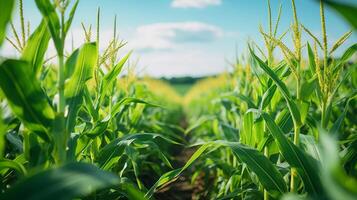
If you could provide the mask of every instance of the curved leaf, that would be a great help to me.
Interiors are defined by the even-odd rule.
[[[56,9],[52,3],[48,0],[35,0],[37,6],[47,23],[49,31],[50,31],[52,39],[53,39],[57,52],[62,52],[63,47],[60,36],[60,21],[58,16],[56,12]]]
[[[0,197],[2,199],[12,199],[35,200],[45,200],[49,199],[56,200],[63,200],[81,197],[88,195],[97,190],[120,184],[120,178],[108,172],[104,172],[93,165],[81,163],[71,163],[59,168],[47,170],[25,179],[12,187],[2,195]]]
[[[356,43],[352,45],[343,53],[343,54],[339,60],[338,60],[336,65],[335,65],[333,69],[333,73],[336,74],[344,65],[357,51],[357,43]]]
[[[356,5],[339,2],[334,0],[335,1],[329,0],[324,0],[325,3],[329,6],[336,10],[339,14],[345,18],[345,20],[349,22],[354,28],[355,29],[357,29],[357,18],[356,20],[357,7]]]
[[[43,133],[49,133],[49,129],[51,128],[54,117],[54,111],[48,101],[46,96],[34,74],[28,62],[17,60],[7,60],[0,65],[0,87],[5,95],[12,110],[22,121],[29,130],[39,133],[42,138],[48,141],[49,140],[49,136]]]
[[[22,53],[22,58],[30,63],[35,74],[37,78],[38,76],[40,71],[43,63],[45,54],[47,50],[49,41],[51,36],[50,33],[47,28],[47,24],[45,20],[43,20],[34,32],[27,41]]]
[[[151,103],[145,101],[141,99],[131,97],[128,97],[124,98],[113,106],[111,114],[111,117],[113,117],[119,113],[120,111],[121,106],[131,104],[129,103],[143,104],[154,107],[160,107],[162,106]]]
[[[241,161],[247,165],[250,170],[257,174],[259,180],[264,187],[264,188],[268,190],[271,195],[276,197],[283,193],[287,191],[286,185],[282,176],[269,160],[262,154],[255,149],[244,146],[237,142],[217,141],[204,143],[191,157],[183,167],[166,173],[162,176],[160,178],[148,192],[146,196],[151,197],[155,190],[159,187],[169,182],[173,181],[196,160],[203,154],[205,150],[211,147],[217,148],[223,146],[230,147],[235,154]]]
[[[64,28],[64,32],[66,36],[68,32],[71,25],[76,11],[79,1],[80,0],[76,0],[76,1],[71,10],[69,14],[69,18],[68,19],[65,23]]]
[[[175,181],[182,172],[192,165],[192,163],[200,157],[204,152],[204,151],[212,145],[212,143],[205,143],[207,144],[203,144],[190,158],[182,168],[176,169],[168,172],[164,174],[160,177],[158,181],[155,182],[155,183],[146,194],[145,197],[150,198],[151,198],[154,193],[156,190],[158,188],[168,183],[169,182]]]
[[[130,56],[132,52],[131,51],[119,61],[119,63],[114,66],[109,73],[108,73],[103,77],[103,81],[101,87],[102,85],[101,89],[103,92],[103,94],[104,94],[108,91],[109,87],[113,84],[117,77],[120,73],[125,63],[126,63]],[[102,102],[105,95],[100,95],[100,102]]]
[[[66,121],[66,130],[71,132],[74,128],[78,111],[83,101],[83,95],[85,87],[86,82],[93,77],[94,73],[94,68],[96,65],[98,56],[97,52],[96,43],[86,43],[79,49],[77,58],[75,64],[75,68],[73,73],[71,77],[67,83],[65,87],[65,96],[67,100],[68,109],[68,113]],[[73,53],[76,54],[76,51]]]
[[[15,2],[15,0],[0,0],[0,5],[1,9],[0,16],[0,45],[1,45],[5,37],[6,28],[8,23],[11,19],[11,16],[12,12]]]
[[[19,173],[24,176],[25,175],[27,174],[27,171],[24,166],[16,161],[12,160],[4,159],[0,159],[0,170],[7,169],[13,169],[17,171]]]
[[[272,196],[277,197],[286,192],[287,192],[287,188],[284,180],[282,176],[276,168],[270,161],[270,160],[261,153],[255,149],[244,146],[238,143],[228,142],[222,143],[230,147],[235,154],[242,162],[246,164],[248,168],[256,174],[260,182],[263,186]]]
[[[262,69],[263,69],[266,74],[272,79],[277,86],[281,92],[288,106],[290,112],[293,118],[294,124],[296,124],[298,126],[302,125],[301,124],[301,118],[300,113],[297,106],[293,100],[292,101],[291,95],[287,87],[279,78],[274,72],[274,71],[269,68],[261,59],[256,56],[252,50],[251,49],[251,54],[256,61],[258,62],[258,66]]]
[[[318,172],[318,164],[315,159],[305,153],[295,145],[291,141],[287,139],[281,129],[276,124],[269,114],[262,112],[256,111],[259,112],[266,122],[267,128],[274,138],[278,146],[281,153],[285,159],[290,165],[292,167],[297,168],[298,173],[304,183],[305,188],[308,192],[312,194],[319,195],[323,194],[321,184],[320,178]]]
[[[126,147],[132,144],[133,142],[138,141],[152,141],[157,138],[160,138],[168,142],[173,144],[180,145],[180,144],[170,139],[158,134],[150,133],[140,133],[136,134],[130,134],[123,137],[112,140],[111,142],[102,148],[101,148],[98,156],[96,160],[99,164],[101,169],[108,169],[112,167],[112,166],[119,158],[123,153]]]

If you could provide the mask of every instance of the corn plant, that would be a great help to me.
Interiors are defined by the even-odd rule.
[[[348,81],[356,78],[350,74],[355,70],[355,65],[351,65],[347,62],[355,52],[355,44],[350,47],[342,54],[341,58],[333,58],[333,52],[345,42],[352,33],[348,32],[341,37],[330,50],[327,50],[327,42],[324,11],[324,2],[320,1],[321,22],[323,39],[322,43],[305,27],[299,23],[295,2],[291,0],[293,11],[293,21],[290,31],[292,35],[294,50],[290,50],[282,40],[287,32],[283,32],[282,36],[277,36],[277,29],[280,17],[280,10],[276,26],[272,25],[270,5],[268,0],[269,28],[267,33],[260,27],[266,48],[267,56],[263,49],[254,44],[250,46],[251,61],[235,63],[236,72],[229,79],[237,79],[235,90],[222,87],[210,92],[204,96],[199,96],[191,106],[211,104],[205,112],[193,115],[203,120],[192,119],[195,123],[188,130],[198,144],[205,143],[201,148],[212,148],[198,165],[198,169],[210,176],[216,177],[215,182],[210,181],[206,183],[216,189],[202,195],[206,197],[227,199],[232,198],[242,199],[251,198],[278,198],[289,191],[293,193],[306,195],[312,198],[335,198],[338,193],[331,192],[325,182],[327,176],[319,172],[325,169],[326,160],[322,159],[319,145],[321,137],[327,137],[323,129],[336,137],[340,133],[343,121],[347,122],[346,116],[347,110],[355,109],[350,103],[355,101],[355,93],[352,88],[338,96],[338,89]],[[303,30],[311,37],[316,45],[314,50],[307,44],[308,63],[303,58],[303,43],[301,35]],[[331,180],[335,186],[348,192],[339,193],[347,198],[351,198],[355,194],[348,184],[338,183]],[[276,48],[280,50],[285,59],[280,61],[273,56]],[[348,132],[338,137],[343,138],[351,138],[354,133]],[[321,62],[317,49],[320,45],[324,56]],[[333,115],[333,106],[342,108],[343,112],[338,111]],[[262,54],[263,59],[258,56],[254,50],[253,46]],[[324,83],[319,83],[319,76],[323,77]],[[220,146],[227,146],[231,148],[220,150]],[[255,80],[251,78],[250,71],[256,76]],[[353,144],[349,141],[342,149]],[[295,88],[295,92],[291,92],[291,88]],[[340,158],[335,159],[336,164]]]
[[[328,43],[324,6],[328,5],[340,12],[355,28],[356,20],[352,17],[356,7],[328,0],[319,2],[322,38],[319,38],[300,22],[295,0],[291,0],[293,18],[291,27],[279,27],[283,9],[281,5],[274,23],[270,4],[268,0],[268,28],[258,27],[265,46],[260,48],[255,42],[249,42],[247,55],[236,59],[232,65],[232,72],[198,82],[183,100],[164,82],[135,76],[131,69],[123,76],[124,69],[135,66],[129,62],[132,51],[124,53],[126,42],[119,39],[115,16],[113,27],[113,36],[107,46],[100,50],[101,18],[101,8],[97,10],[96,25],[82,23],[84,44],[77,48],[72,45],[72,50],[65,46],[79,1],[59,0],[34,0],[43,20],[32,32],[24,14],[23,1],[18,1],[20,22],[18,31],[13,23],[11,14],[16,4],[15,0],[0,0],[2,11],[0,15],[0,46],[5,39],[19,53],[15,59],[0,57],[0,155],[0,199],[155,199],[157,192],[164,189],[189,171],[191,184],[204,184],[204,189],[194,194],[192,199],[278,199],[282,198],[339,199],[354,199],[357,194],[356,149],[356,62],[353,58],[357,49],[357,45],[353,44],[338,57],[335,53],[352,35],[352,31],[347,32],[329,48]],[[191,148],[195,151],[182,166],[176,164],[178,152]],[[293,50],[284,42],[287,34],[291,34]],[[50,42],[54,44],[56,55],[48,55]],[[185,119],[189,122],[188,128],[179,124]],[[283,55],[283,60],[276,57],[277,51]],[[312,39],[304,42],[303,34]],[[13,34],[5,33],[8,26]]]
[[[173,168],[170,161],[173,153],[172,146],[179,148],[182,144],[181,129],[169,125],[176,122],[168,120],[174,109],[165,109],[155,103],[150,103],[146,100],[157,101],[157,97],[146,88],[145,84],[134,83],[126,86],[119,85],[118,77],[130,57],[131,52],[119,59],[119,50],[126,44],[118,40],[115,26],[113,39],[103,52],[99,52],[100,16],[100,9],[98,9],[96,41],[92,41],[90,29],[84,28],[86,43],[71,53],[66,54],[65,42],[78,5],[78,0],[72,4],[67,0],[37,0],[36,4],[43,17],[41,24],[27,37],[22,31],[20,41],[17,45],[9,36],[7,40],[13,44],[20,54],[18,59],[5,59],[0,65],[1,77],[0,85],[1,91],[1,153],[2,199],[71,199],[77,197],[109,198],[126,197],[132,199],[143,199],[148,186],[167,170]],[[15,1],[1,1],[1,7],[6,6],[8,13],[1,13],[1,42],[5,37],[5,29],[11,18],[11,11]],[[53,42],[57,53],[57,65],[45,60],[49,42]],[[12,24],[15,41],[19,35]],[[23,28],[24,17],[21,13],[21,31]],[[18,9],[23,13],[22,0]],[[69,5],[73,5],[68,14]],[[112,190],[101,190],[107,188]]]

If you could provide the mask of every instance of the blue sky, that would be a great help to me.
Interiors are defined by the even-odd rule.
[[[81,23],[95,25],[97,6],[101,7],[101,37],[103,45],[107,44],[112,37],[113,23],[114,16],[117,15],[119,37],[129,43],[121,55],[130,49],[134,49],[134,54],[131,59],[133,63],[138,61],[137,70],[140,75],[165,76],[175,76],[192,75],[196,76],[219,73],[230,68],[228,62],[234,58],[237,46],[239,55],[245,52],[248,38],[262,45],[262,40],[258,30],[259,24],[267,26],[267,4],[265,0],[81,0],[75,18],[71,31],[73,35],[75,46],[79,46],[83,41],[83,35]],[[319,35],[320,31],[319,4],[313,0],[296,0],[299,20],[314,33]],[[327,8],[326,12],[328,36],[332,43],[344,33],[349,30],[349,26],[335,13]],[[282,3],[283,9],[279,33],[284,32],[292,22],[292,18],[290,0],[270,0],[274,19],[278,12],[279,4]],[[24,0],[25,19],[29,19],[33,29],[41,20],[41,16],[37,10],[34,1]],[[2,50],[3,54],[15,54],[8,43]],[[357,42],[356,34],[353,34],[345,46]],[[15,25],[19,20],[14,18]],[[288,33],[287,42],[291,38]],[[357,4],[357,0],[348,0],[353,1]],[[93,40],[95,36],[93,32]]]

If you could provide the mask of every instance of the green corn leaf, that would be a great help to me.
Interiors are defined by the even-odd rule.
[[[35,0],[37,7],[46,21],[47,23],[48,28],[51,34],[51,36],[54,42],[55,47],[57,51],[58,52],[62,52],[63,48],[63,45],[61,41],[60,32],[60,21],[58,16],[56,12],[56,8],[54,6],[50,1],[51,0]]]
[[[238,143],[228,142],[224,142],[223,144],[230,147],[235,154],[242,162],[246,164],[248,168],[256,174],[260,182],[263,186],[273,197],[277,197],[286,192],[287,192],[287,187],[282,176],[270,161],[263,154],[252,148],[247,147],[242,145]]]
[[[285,160],[289,163],[291,167],[297,168],[298,173],[304,183],[305,188],[310,194],[319,195],[323,195],[320,178],[318,172],[318,164],[315,159],[309,156],[305,153],[298,147],[285,137],[284,133],[281,130],[275,123],[273,119],[270,116],[270,115],[264,112],[256,111],[256,112],[260,113],[266,122],[268,130],[272,135],[278,145],[279,149]]]
[[[49,103],[46,96],[33,72],[29,63],[24,61],[16,60],[7,60],[0,65],[0,86],[4,94],[5,95],[12,110],[21,120],[28,129],[38,133],[44,140],[48,141],[49,139],[48,133],[52,126],[52,123],[55,115],[53,109]]]
[[[280,112],[279,112],[277,116],[275,121],[276,123],[281,129],[285,134],[290,132],[294,127],[290,113],[288,109],[284,109]]]
[[[254,103],[251,98],[241,94],[238,94],[237,97],[238,98],[243,101],[246,102],[249,108],[257,108],[257,107]]]
[[[173,169],[173,168],[169,160],[162,150],[160,149],[159,145],[152,141],[141,141],[141,142],[137,140],[137,141],[134,142],[139,143],[145,144],[150,146],[151,151],[156,153],[157,154],[159,159],[163,161],[163,163],[169,167],[169,168]]]
[[[338,136],[338,134],[345,119],[349,106],[350,102],[352,98],[348,100],[347,101],[347,102],[344,109],[342,113],[334,123],[330,130],[330,134],[336,136]]]
[[[243,143],[249,146],[254,146],[256,141],[255,136],[253,133],[253,126],[254,122],[253,115],[252,113],[246,113],[243,115],[242,126],[242,130],[243,130],[241,134],[240,134],[242,139],[242,143]]]
[[[97,158],[97,162],[99,163],[100,168],[107,170],[107,169],[111,168],[113,164],[117,161],[122,154],[126,147],[130,145],[134,142],[137,141],[142,142],[149,141],[153,141],[154,139],[158,139],[160,138],[169,143],[173,144],[180,145],[180,144],[170,139],[158,134],[148,133],[140,133],[136,134],[131,134],[127,135],[122,138],[118,138],[113,140],[108,144],[102,148],[101,149]]]
[[[58,200],[72,199],[86,196],[97,190],[106,188],[115,185],[119,185],[120,181],[120,178],[111,173],[102,171],[93,165],[81,163],[70,163],[62,167],[43,171],[27,178],[21,181],[12,187],[2,195],[0,197],[2,199],[12,199],[35,200],[45,200],[49,199]]]
[[[213,116],[204,116],[195,121],[195,123],[194,123],[185,130],[185,135],[189,134],[191,132],[197,128],[201,126],[207,122],[214,120],[216,118]]]
[[[119,63],[114,66],[109,73],[108,73],[104,76],[101,91],[102,89],[103,93],[104,94],[108,91],[108,88],[110,92],[111,90],[109,88],[114,82],[117,78],[121,71],[125,63],[126,63],[130,56],[132,52],[130,52],[120,60]],[[102,102],[105,95],[100,95],[100,102]]]
[[[357,193],[357,183],[356,179],[347,174],[345,170],[341,165],[341,160],[339,154],[339,148],[336,141],[332,138],[326,133],[321,134],[321,143],[320,147],[322,163],[321,167],[323,184],[327,193],[331,199],[342,199],[351,200],[356,199]]]
[[[136,181],[139,188],[140,189],[142,189],[144,187],[141,181],[140,180],[139,175],[140,177],[140,172],[137,160],[139,155],[139,153],[132,147],[129,146],[125,147],[125,153],[128,157],[131,162],[133,169]]]
[[[94,73],[94,68],[97,62],[98,57],[95,43],[87,43],[82,46],[79,50],[73,74],[67,83],[65,87],[65,94],[67,101],[68,109],[68,113],[66,123],[66,131],[72,131],[75,125],[77,115],[78,111],[82,104],[83,100],[83,95],[86,84],[87,81],[93,77]]]
[[[239,140],[239,130],[228,124],[223,123],[222,125],[221,123],[221,127],[225,137],[227,141],[238,142]]]
[[[158,188],[168,183],[176,180],[181,173],[193,164],[195,160],[196,160],[203,154],[205,150],[211,146],[212,146],[212,143],[205,143],[207,144],[203,144],[190,158],[182,168],[177,169],[167,172],[160,177],[158,181],[155,182],[155,183],[149,190],[146,194],[145,197],[147,198],[151,198],[154,193],[157,189]]]
[[[311,78],[316,72],[316,68],[319,66],[316,66],[315,57],[314,53],[309,43],[307,43],[308,51],[309,65],[310,71],[309,71]]]
[[[0,106],[0,158],[2,158],[3,157],[6,146],[5,137],[7,129],[7,127],[4,122],[3,119],[3,113],[1,105]],[[22,147],[21,145],[19,149],[23,148]],[[1,89],[0,91],[1,93]]]
[[[64,32],[66,36],[68,32],[72,23],[74,17],[79,1],[80,0],[76,0],[76,1],[71,10],[69,14],[69,18],[68,19],[65,23],[64,28]]]
[[[341,58],[342,62],[346,62],[347,61],[356,53],[357,49],[357,43],[354,44],[347,48],[347,50],[346,50]]]
[[[215,200],[230,200],[236,198],[234,197],[238,197],[244,192],[240,189],[238,189],[234,191],[229,193],[230,194],[226,194],[222,196],[221,196]]]
[[[299,100],[298,102],[297,100],[297,104],[300,112],[301,118],[302,123],[305,124],[306,118],[307,118],[310,106],[310,101]],[[306,90],[307,92],[307,89]]]
[[[39,165],[44,165],[47,160],[49,157],[51,152],[48,150],[46,151],[45,149],[49,149],[49,147],[53,144],[48,142],[45,143],[41,142],[41,141],[37,134],[31,132],[24,135],[24,151],[25,157],[28,162],[29,167],[41,166]]]
[[[68,58],[65,63],[65,79],[66,79],[70,78],[73,74],[75,69],[76,69],[76,65],[78,57],[79,51],[81,49],[76,49],[76,50],[72,52],[72,53]]]
[[[318,145],[318,143],[316,142],[314,137],[310,135],[300,135],[300,141],[306,152],[314,158],[319,161],[321,160],[320,151]]]
[[[111,114],[111,117],[114,117],[119,113],[122,106],[127,105],[132,103],[139,104],[143,104],[148,106],[157,107],[162,107],[159,105],[155,105],[157,104],[150,103],[141,99],[131,97],[127,97],[125,98],[124,98],[113,106]]]
[[[301,86],[301,99],[305,101],[309,101],[310,100],[312,95],[316,88],[318,83],[317,82],[316,75],[315,77],[305,81],[303,83]]]
[[[97,121],[99,117],[99,113],[97,111],[94,106],[94,102],[93,101],[89,90],[87,86],[86,86],[84,90],[84,96],[85,104],[87,109],[94,121]]]
[[[341,2],[339,2],[335,0],[323,0],[326,4],[338,12],[341,16],[345,18],[345,20],[351,24],[354,29],[357,29],[357,20],[356,18],[357,8],[356,4],[349,4]]]
[[[44,61],[44,57],[47,50],[49,41],[51,36],[49,30],[48,32],[47,24],[45,20],[43,20],[34,32],[30,37],[26,43],[26,45],[22,53],[22,59],[27,61],[31,63],[32,64],[32,68],[37,77],[38,77],[42,67]]]
[[[331,94],[330,95],[330,99],[334,99],[336,96],[339,89],[342,85],[350,76],[351,72],[355,65],[356,67],[357,65],[357,64],[354,64],[343,76],[343,77],[338,83],[335,87]],[[329,101],[327,105],[325,117],[323,120],[327,122],[329,120],[332,113],[333,105],[334,102],[333,101]]]
[[[260,105],[260,109],[262,110],[266,108],[266,106],[268,106],[272,99],[275,93],[277,87],[275,86],[277,85],[274,85],[270,87],[264,94],[261,101]]]
[[[0,5],[1,9],[0,16],[0,46],[1,46],[5,37],[5,34],[7,25],[11,19],[11,16],[12,12],[15,2],[15,0],[0,0]]]
[[[147,200],[149,199],[145,198],[145,194],[144,194],[131,183],[129,182],[121,182],[120,185],[120,189],[129,200]]]
[[[99,122],[98,122],[94,125],[94,129],[93,127],[89,132],[84,133],[85,135],[89,137],[94,138],[102,134],[104,134],[108,126],[109,122],[109,120],[104,120]]]
[[[14,160],[2,159],[0,159],[0,172],[2,172],[2,170],[7,169],[13,169],[23,176],[27,175],[27,171],[24,166],[20,163]]]
[[[346,63],[357,51],[357,43],[356,43],[352,45],[343,53],[343,54],[341,58],[340,58],[336,64],[333,69],[333,73],[336,74]]]
[[[272,79],[277,86],[281,92],[284,98],[285,99],[294,122],[297,126],[300,126],[301,124],[301,120],[300,113],[297,106],[294,101],[293,101],[290,93],[287,87],[279,78],[261,59],[256,56],[252,50],[251,49],[251,53],[254,59],[258,62],[258,66],[265,71],[268,76]]]
[[[151,197],[155,190],[160,187],[169,182],[176,180],[179,175],[185,170],[193,164],[207,149],[212,147],[217,148],[223,146],[230,147],[235,154],[243,163],[247,164],[248,168],[254,172],[258,177],[263,186],[267,189],[272,196],[278,196],[283,193],[287,191],[286,185],[282,176],[272,164],[266,157],[256,150],[242,145],[236,142],[218,141],[204,143],[191,157],[182,168],[177,169],[166,173],[162,176],[160,178],[148,192],[146,196]]]

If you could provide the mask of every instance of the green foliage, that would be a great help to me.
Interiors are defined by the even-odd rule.
[[[16,60],[7,60],[0,65],[0,86],[9,103],[13,111],[22,121],[29,130],[36,132],[46,141],[50,141],[49,133],[54,119],[54,111],[52,107],[49,103],[46,95],[42,89],[29,63],[24,61]]]
[[[268,0],[269,28],[266,32],[260,27],[265,46],[266,53],[254,43],[250,44],[248,55],[245,59],[237,59],[232,72],[196,82],[199,78],[173,78],[166,81],[173,83],[196,83],[183,99],[163,83],[145,80],[138,80],[131,72],[121,77],[123,69],[127,66],[132,52],[119,56],[119,51],[126,43],[118,40],[115,17],[113,39],[103,51],[99,51],[100,13],[98,8],[95,43],[91,39],[91,25],[87,28],[83,25],[86,42],[79,48],[67,53],[66,38],[78,7],[78,0],[71,4],[69,0],[35,0],[36,4],[44,19],[29,37],[22,36],[14,46],[19,52],[19,59],[4,59],[0,66],[0,153],[1,199],[154,199],[159,191],[164,191],[173,182],[189,173],[192,185],[204,186],[204,191],[193,195],[197,199],[298,199],[313,198],[334,199],[338,198],[353,199],[356,195],[357,144],[355,111],[356,107],[357,66],[354,59],[357,51],[357,43],[345,50],[340,58],[333,55],[352,34],[351,30],[342,36],[328,49],[324,10],[324,2],[338,10],[355,26],[354,8],[332,1],[320,1],[322,37],[321,41],[299,22],[294,0],[292,0],[293,24],[289,30],[278,36],[282,7],[280,7],[275,26],[273,23],[270,2]],[[0,1],[4,12],[0,12],[0,44],[5,36],[5,28],[10,19],[14,1]],[[45,58],[51,38],[57,51],[58,64],[47,62]],[[295,48],[290,50],[283,40],[290,30]],[[313,43],[306,43],[307,52],[303,51],[305,46],[302,35],[302,29],[313,39]],[[191,148],[194,152],[185,160],[179,157],[181,150]],[[274,58],[276,49],[280,51],[285,59]],[[23,18],[22,1],[20,1],[20,14]],[[320,52],[324,52],[321,60]],[[67,14],[69,4],[71,8]]]
[[[36,199],[43,200],[51,198],[52,199],[72,199],[78,197],[82,197],[90,194],[96,190],[120,184],[120,179],[111,173],[105,172],[89,164],[79,163],[74,163],[72,164],[68,164],[62,167],[56,169],[52,169],[41,172],[22,181],[17,184],[1,197],[4,199]]]
[[[34,32],[29,38],[23,50],[22,55],[22,59],[27,61],[32,64],[32,68],[37,78],[38,76],[39,78],[39,72],[40,74],[43,64],[45,55],[50,39],[50,34],[47,28],[47,24],[46,21],[42,21],[38,27]]]
[[[7,25],[9,22],[10,21],[13,8],[14,4],[15,4],[15,0],[1,0],[0,3],[0,5],[2,9],[2,11],[0,15],[0,45],[1,45],[5,37],[5,33]]]
[[[349,4],[340,2],[333,0],[325,0],[323,1],[327,3],[326,4],[334,9],[348,21],[354,28],[355,29],[357,29],[357,21],[355,15],[356,11],[357,13],[357,8],[356,4]]]

